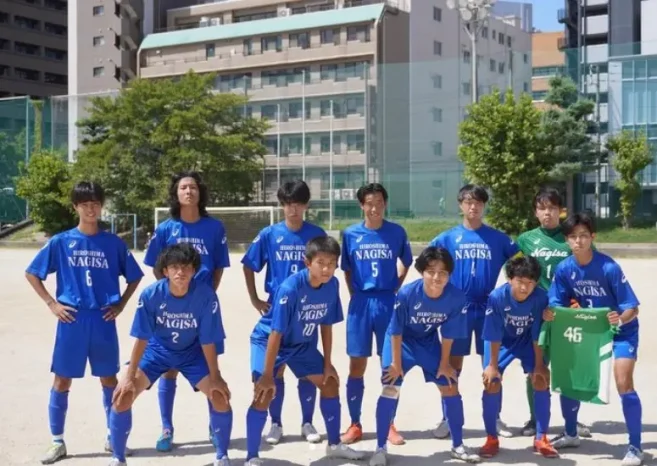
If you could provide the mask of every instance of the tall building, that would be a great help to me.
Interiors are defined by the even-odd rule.
[[[37,98],[53,95],[65,94],[67,89],[67,2],[62,0],[25,0],[20,2],[7,0],[0,3],[0,97],[27,95]]]
[[[533,8],[531,3],[526,3],[511,1],[497,1],[493,6],[493,15],[502,18],[508,17],[515,18],[519,21],[519,25],[522,30],[528,32],[533,32]]]
[[[559,49],[559,45],[563,40],[564,36],[564,32],[537,32],[532,34],[532,96],[535,103],[539,108],[543,108],[543,103],[549,89],[549,82],[552,77],[560,75],[565,75],[565,59],[563,51]]]

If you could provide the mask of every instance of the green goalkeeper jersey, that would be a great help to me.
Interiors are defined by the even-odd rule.
[[[517,244],[521,252],[526,256],[530,256],[534,257],[538,260],[541,267],[541,276],[539,282],[539,286],[545,290],[548,290],[552,281],[557,265],[566,258],[571,255],[571,251],[562,232],[561,227],[550,230],[540,227],[521,234],[517,240]]]
[[[572,399],[598,404],[609,404],[613,341],[615,330],[609,323],[607,318],[608,308],[589,308],[583,309],[555,308],[555,319],[551,322],[544,322],[540,333],[539,344],[550,357],[551,365],[551,390]]]

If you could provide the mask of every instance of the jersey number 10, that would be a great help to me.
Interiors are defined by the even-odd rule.
[[[581,343],[582,341],[582,328],[580,327],[568,327],[565,331],[563,335],[570,343]]]

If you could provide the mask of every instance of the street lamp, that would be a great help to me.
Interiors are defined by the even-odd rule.
[[[478,99],[478,72],[477,49],[477,40],[479,32],[483,26],[490,13],[491,7],[495,4],[496,0],[447,0],[447,7],[450,9],[458,9],[464,24],[464,28],[471,41],[472,84],[472,102],[476,103]]]

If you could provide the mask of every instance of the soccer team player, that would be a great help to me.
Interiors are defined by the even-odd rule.
[[[105,198],[103,188],[96,183],[83,181],[76,184],[71,192],[71,201],[80,221],[77,227],[53,236],[38,253],[26,271],[26,279],[58,320],[51,370],[54,380],[50,393],[48,411],[52,442],[42,460],[42,464],[51,464],[67,456],[64,432],[69,392],[73,378],[84,378],[87,360],[91,367],[91,374],[100,379],[108,430],[105,450],[111,452],[109,413],[119,370],[119,346],[115,320],[121,313],[144,275],[126,245],[118,236],[101,230],[99,224]],[[57,282],[55,298],[48,292],[43,283],[50,273],[55,273]],[[120,275],[124,277],[128,285],[121,295],[119,282]]]
[[[208,201],[208,189],[198,172],[182,172],[174,175],[171,180],[168,192],[170,218],[157,225],[149,243],[144,260],[145,265],[152,267],[156,279],[162,279],[161,270],[155,267],[159,254],[169,245],[187,243],[193,246],[201,258],[201,264],[197,272],[196,279],[205,283],[216,291],[219,286],[224,269],[230,266],[227,236],[222,222],[209,216],[206,209]],[[173,422],[173,411],[178,371],[173,367],[159,380],[158,395],[162,426],[161,434],[156,443],[156,450],[163,452],[170,451],[173,446],[174,427]],[[224,336],[220,333],[220,340],[216,341],[217,353],[223,354]],[[212,417],[212,404],[208,400],[208,409]],[[214,437],[210,429],[209,437],[214,443]]]
[[[302,180],[285,182],[278,190],[277,196],[284,213],[284,220],[261,230],[251,244],[242,260],[244,276],[251,304],[263,316],[270,310],[273,298],[279,286],[290,276],[306,268],[305,259],[306,245],[311,239],[327,235],[323,229],[304,220],[304,215],[308,207],[311,195],[308,185]],[[298,394],[302,413],[301,434],[309,443],[317,443],[322,439],[313,425],[317,391],[314,384],[304,376],[298,379]],[[284,376],[285,365],[281,365],[275,376],[276,394],[269,406],[269,412],[271,419],[271,426],[266,438],[267,443],[274,445],[279,443],[283,436],[282,412],[285,389]],[[266,266],[265,291],[269,294],[266,301],[261,300],[256,289],[255,274],[260,272]]]

